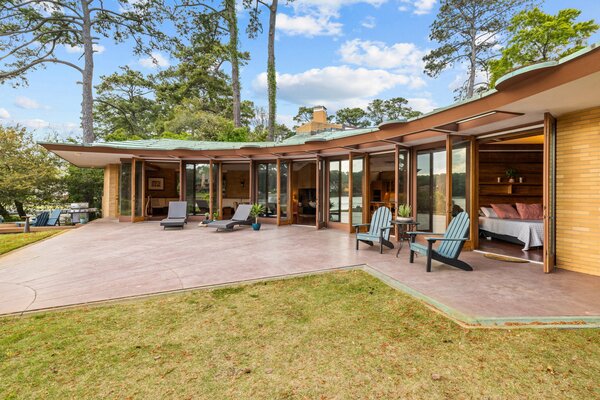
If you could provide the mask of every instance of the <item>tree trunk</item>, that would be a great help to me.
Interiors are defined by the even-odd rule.
[[[226,4],[227,12],[227,16],[230,40],[229,41],[230,60],[232,67],[232,99],[233,117],[234,127],[241,127],[241,102],[239,68],[239,55],[238,32],[236,8],[235,0],[227,0]]]
[[[471,26],[470,32],[471,40],[471,53],[469,59],[470,61],[469,74],[466,97],[471,98],[474,93],[475,80],[477,71],[476,65],[477,67],[477,39],[476,41],[477,32],[474,26]],[[473,16],[473,20],[470,24],[475,25],[475,16]]]
[[[19,216],[21,217],[25,217],[26,215],[22,202],[15,200],[14,203],[16,209]]]
[[[6,220],[10,218],[10,215],[8,211],[1,203],[0,206],[0,215]]]
[[[278,0],[272,0],[270,8],[269,28],[268,37],[268,64],[267,68],[269,113],[268,128],[268,140],[273,141],[275,137],[276,115],[276,94],[277,90],[276,79],[275,56],[275,40],[276,18],[278,4]]]
[[[84,55],[84,66],[82,76],[82,117],[83,143],[92,143],[95,139],[93,124],[93,73],[94,69],[93,50],[93,40],[91,32],[91,17],[88,5],[88,0],[81,0],[83,19],[82,36]]]

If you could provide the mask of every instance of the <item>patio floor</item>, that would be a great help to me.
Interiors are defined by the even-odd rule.
[[[600,326],[600,278],[562,270],[546,275],[539,264],[520,264],[490,260],[475,252],[464,252],[460,257],[472,265],[476,271],[466,272],[435,263],[433,273],[425,273],[424,257],[417,258],[414,264],[408,264],[408,250],[403,248],[398,259],[395,250],[385,250],[381,256],[377,249],[362,245],[360,251],[355,250],[353,236],[332,229],[320,230],[301,226],[279,227],[264,224],[260,232],[245,228],[230,232],[217,232],[189,223],[184,230],[162,230],[156,222],[130,224],[104,219],[0,257],[0,314],[10,314],[193,288],[325,271],[341,267],[358,266],[396,287],[408,292],[464,323],[473,325],[554,324]]]

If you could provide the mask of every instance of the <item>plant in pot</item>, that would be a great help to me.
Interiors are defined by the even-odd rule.
[[[263,205],[254,203],[256,204],[253,204],[250,210],[250,216],[255,219],[253,220],[255,221],[252,225],[253,230],[257,231],[260,230],[261,225],[262,224],[258,222],[258,217],[264,212],[265,208]]]
[[[509,179],[509,183],[514,183],[516,178],[518,174],[518,172],[516,169],[512,168],[507,168],[505,172],[506,175]]]
[[[400,222],[412,222],[413,218],[412,217],[412,208],[410,205],[406,204],[400,204],[398,207],[397,216],[396,220]]]

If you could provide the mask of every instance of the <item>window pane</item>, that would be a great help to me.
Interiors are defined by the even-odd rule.
[[[289,166],[287,162],[281,162],[280,165],[281,170],[280,175],[280,215],[281,219],[287,219],[287,215],[288,195],[287,190],[288,180]]]
[[[131,163],[121,163],[120,180],[119,182],[120,186],[119,196],[120,208],[120,215],[125,216],[131,216],[131,177],[132,167]]]
[[[400,150],[398,164],[399,168],[398,181],[398,198],[399,204],[409,204],[408,196],[409,178],[408,154],[409,154],[407,150]]]
[[[143,208],[144,200],[142,197],[143,173],[143,161],[135,161],[135,216],[143,216]]]
[[[194,193],[194,210],[197,215],[201,215],[210,212],[210,189],[209,172],[210,166],[204,163],[195,165]]]
[[[342,160],[340,163],[340,183],[341,181],[340,190],[340,222],[345,223],[349,223],[349,177],[350,171],[349,160]]]
[[[464,148],[455,148],[452,152],[452,217],[456,216],[460,212],[468,210],[467,191],[468,178],[467,175],[467,148],[463,147]]]
[[[277,211],[277,167],[276,163],[267,163],[268,175],[268,184],[267,191],[268,195],[266,215],[270,217],[276,217]]]
[[[353,177],[352,182],[352,224],[359,224],[363,222],[363,169],[364,161],[361,157],[360,159],[353,159],[352,166],[352,173]]]
[[[185,175],[186,183],[185,187],[186,189],[186,202],[187,200],[188,213],[192,214],[196,214],[195,212],[194,197],[194,180],[195,164],[185,164]]]
[[[431,167],[431,153],[427,152],[422,154],[417,154],[417,222],[419,222],[419,230],[425,231],[429,231],[431,227],[430,219],[432,206],[431,205]]]
[[[329,166],[329,221],[334,222],[340,222],[340,217],[341,209],[340,205],[341,199],[340,193],[341,189],[340,161],[330,161]]]
[[[220,216],[219,203],[219,198],[220,184],[219,180],[220,172],[220,164],[212,164],[212,180],[213,184],[212,201],[212,210],[213,214],[218,212]]]

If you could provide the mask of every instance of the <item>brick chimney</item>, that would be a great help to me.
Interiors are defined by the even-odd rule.
[[[322,106],[317,106],[313,108],[313,122],[322,123],[327,123],[327,111],[326,107]]]

